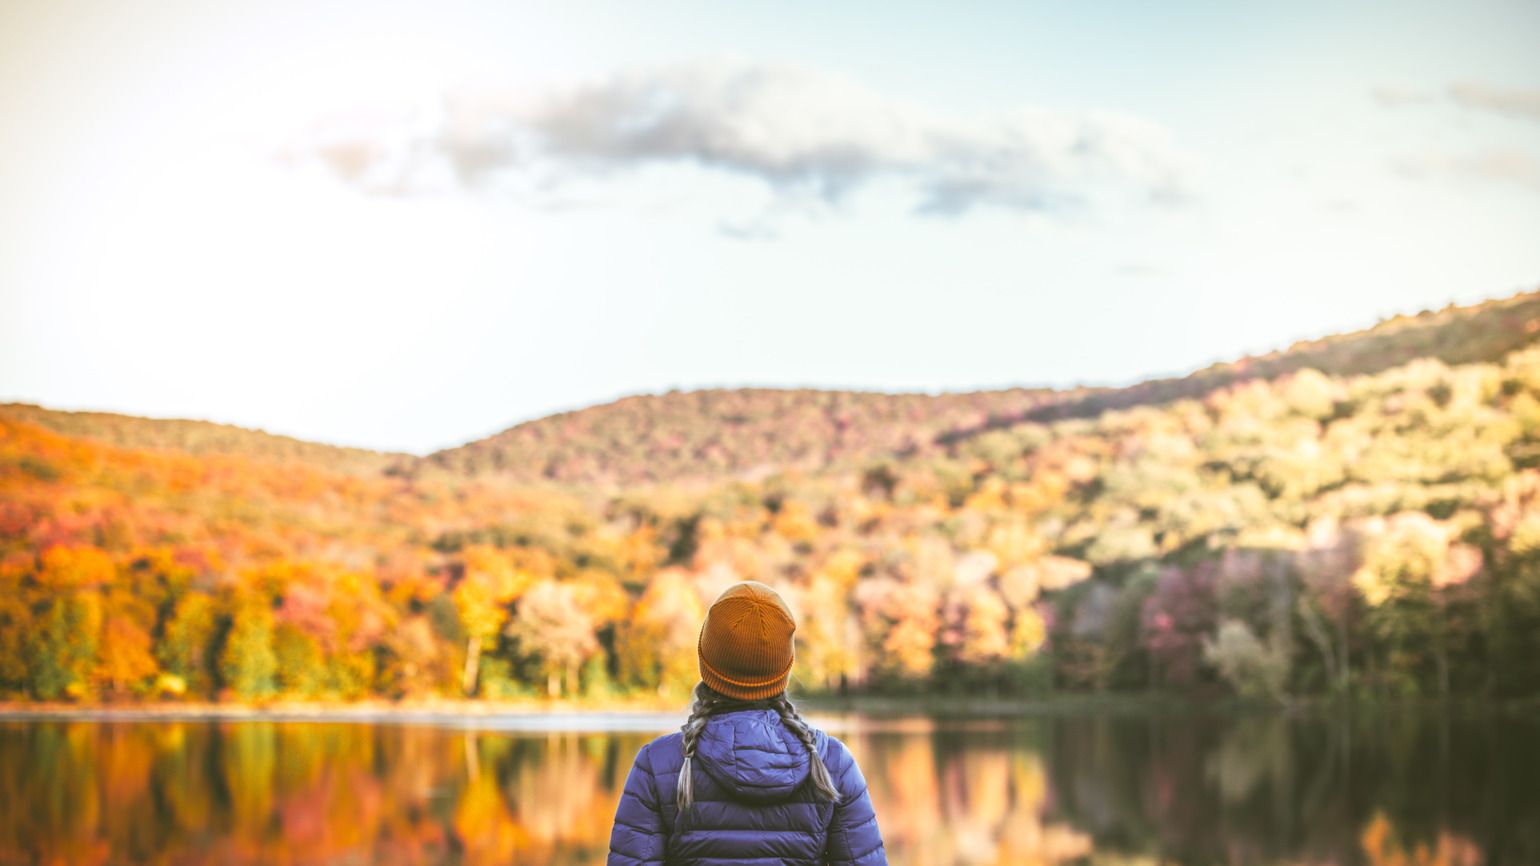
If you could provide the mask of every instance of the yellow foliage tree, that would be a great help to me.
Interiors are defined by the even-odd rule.
[[[529,584],[529,573],[515,568],[512,561],[494,548],[479,545],[466,548],[461,555],[462,576],[452,592],[452,599],[467,639],[462,688],[467,696],[475,695],[477,689],[480,654],[495,641],[508,617],[508,606],[522,594]]]

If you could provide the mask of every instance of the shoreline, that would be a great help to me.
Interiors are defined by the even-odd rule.
[[[0,723],[37,721],[132,722],[262,722],[393,724],[421,724],[450,728],[519,731],[658,731],[676,729],[688,712],[688,700],[668,701],[653,699],[594,702],[536,701],[309,702],[281,701],[260,704],[203,702],[193,703],[158,702],[84,705],[64,703],[0,702]],[[922,724],[926,721],[982,721],[1083,715],[1122,716],[1254,715],[1293,718],[1402,712],[1438,714],[1540,716],[1540,704],[1529,702],[1439,701],[1339,701],[1301,700],[1286,705],[1176,698],[1162,695],[1084,695],[1023,699],[867,695],[840,697],[813,695],[795,699],[802,712],[842,726],[876,724]]]
[[[658,707],[632,706],[584,707],[481,704],[465,705],[377,705],[367,704],[325,705],[296,703],[267,705],[167,704],[132,706],[64,706],[0,705],[0,723],[35,722],[149,723],[168,722],[244,723],[248,722],[421,725],[472,730],[599,732],[657,731],[677,729],[685,710],[670,712]]]

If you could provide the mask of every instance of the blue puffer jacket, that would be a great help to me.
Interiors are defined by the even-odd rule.
[[[806,748],[771,709],[748,709],[711,717],[699,738],[693,763],[694,805],[682,816],[676,806],[677,779],[683,760],[680,732],[661,737],[641,748],[626,780],[610,840],[609,866],[639,866],[643,864],[852,864],[885,866],[886,858],[864,777],[847,748],[837,739],[816,731],[817,749],[842,797],[838,804],[816,798],[808,781],[811,762]]]

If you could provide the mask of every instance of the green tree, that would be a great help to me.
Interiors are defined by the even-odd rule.
[[[23,694],[28,687],[27,652],[34,626],[32,612],[26,600],[15,593],[16,587],[0,587],[0,695]]]
[[[243,700],[254,700],[269,697],[274,693],[276,684],[277,662],[273,644],[274,620],[271,608],[262,598],[247,598],[238,602],[232,614],[231,625],[219,658],[219,669],[223,683]]]
[[[155,651],[162,667],[168,674],[177,678],[181,688],[199,695],[211,695],[214,688],[213,650],[217,626],[214,599],[205,593],[194,590],[184,594],[175,603],[169,619],[164,623],[162,637],[156,646]]]
[[[1403,512],[1383,521],[1371,522],[1363,565],[1352,580],[1369,606],[1368,624],[1386,652],[1387,669],[1400,689],[1416,687],[1419,657],[1431,652],[1438,694],[1445,698],[1451,693],[1451,646],[1456,638],[1449,613],[1452,589],[1468,582],[1482,568],[1481,556],[1472,546],[1451,543],[1451,528],[1421,512]]]
[[[327,689],[327,668],[321,651],[315,639],[293,624],[283,623],[275,629],[273,640],[273,653],[276,664],[275,674],[278,689],[284,694],[299,697],[318,697]]]
[[[1203,653],[1204,660],[1217,669],[1220,675],[1237,694],[1243,697],[1281,700],[1285,695],[1289,669],[1289,661],[1286,653],[1276,644],[1263,644],[1243,621],[1235,620],[1224,620],[1213,638],[1204,638]]]
[[[92,695],[98,642],[102,621],[102,613],[99,595],[91,590],[58,595],[50,603],[33,635],[29,656],[29,670],[32,693],[43,700],[55,700],[63,697],[82,699]]]

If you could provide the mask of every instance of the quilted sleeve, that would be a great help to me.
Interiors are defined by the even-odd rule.
[[[886,866],[887,860],[874,809],[869,797],[866,780],[847,748],[836,740],[834,744],[834,759],[829,768],[841,795],[840,801],[835,808],[826,843],[825,862],[834,866]]]
[[[607,866],[642,866],[646,864],[662,864],[665,858],[666,838],[657,796],[657,787],[648,755],[648,747],[643,746],[629,772],[615,816],[610,842]]]

